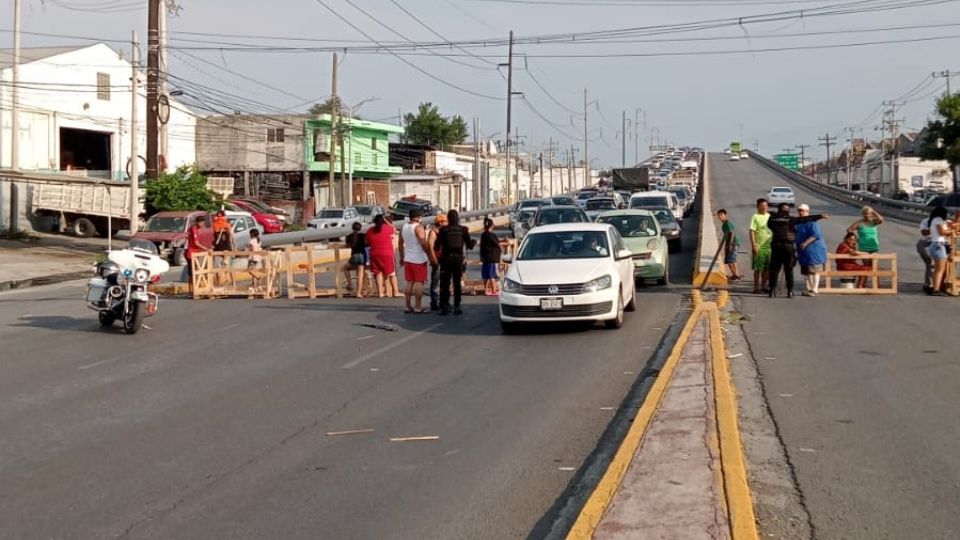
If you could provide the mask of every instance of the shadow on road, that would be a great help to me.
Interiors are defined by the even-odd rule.
[[[8,325],[12,327],[22,327],[39,328],[53,330],[69,331],[90,333],[119,332],[122,330],[118,327],[110,328],[102,328],[96,318],[76,318],[64,316],[32,316],[28,315],[17,318],[17,323]]]

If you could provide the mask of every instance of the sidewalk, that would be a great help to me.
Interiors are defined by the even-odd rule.
[[[50,283],[67,279],[80,279],[89,276],[91,268],[98,256],[105,248],[101,248],[98,241],[84,240],[73,242],[73,238],[50,235],[38,235],[27,241],[17,241],[0,239],[0,290]]]
[[[711,301],[695,309],[603,478],[585,505],[567,538],[614,540],[639,538],[666,539],[755,539],[757,534],[752,504],[746,482],[740,438],[736,423],[737,410],[724,351],[718,308]]]

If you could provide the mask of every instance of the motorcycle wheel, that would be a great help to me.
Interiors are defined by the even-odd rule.
[[[124,331],[128,334],[135,334],[141,329],[145,315],[146,308],[144,302],[136,302],[135,304],[125,316],[124,319]]]
[[[108,327],[112,326],[116,319],[112,313],[101,311],[98,315],[99,322],[102,327]]]

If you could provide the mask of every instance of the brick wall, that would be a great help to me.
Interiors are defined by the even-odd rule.
[[[352,198],[353,204],[364,204],[370,202],[374,202],[386,207],[390,205],[390,181],[378,179],[359,179],[355,178],[353,184],[353,189]],[[368,201],[368,192],[373,192],[375,197],[375,201]]]

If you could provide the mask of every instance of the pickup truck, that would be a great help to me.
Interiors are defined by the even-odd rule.
[[[39,184],[34,187],[31,201],[33,214],[42,217],[51,217],[58,220],[60,232],[65,231],[79,237],[89,237],[97,235],[115,234],[120,229],[136,230],[137,226],[131,227],[130,204],[130,188],[124,185],[101,183],[63,183]],[[138,213],[143,214],[143,190],[140,190]]]
[[[157,246],[160,256],[168,260],[175,266],[181,266],[186,264],[187,232],[199,216],[205,216],[207,226],[201,229],[200,236],[201,242],[208,246],[213,246],[212,216],[208,213],[203,211],[168,211],[158,213],[150,217],[142,231],[136,233],[133,238],[151,241]]]

